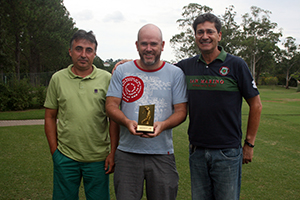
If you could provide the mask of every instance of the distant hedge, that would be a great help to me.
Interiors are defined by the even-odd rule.
[[[44,86],[32,87],[28,82],[26,79],[18,81],[19,80],[17,80],[12,83],[13,84],[7,85],[0,83],[0,111],[13,111],[29,109],[34,108],[39,108],[43,107],[44,99],[45,101],[46,91],[46,87]]]

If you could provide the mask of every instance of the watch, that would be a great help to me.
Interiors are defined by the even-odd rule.
[[[255,145],[254,145],[250,143],[245,139],[245,141],[244,139],[245,144],[252,148],[254,148]]]

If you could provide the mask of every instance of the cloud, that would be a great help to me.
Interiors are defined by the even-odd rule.
[[[74,18],[77,20],[86,20],[84,21],[90,20],[94,18],[93,11],[91,10],[85,10],[75,13],[74,14]]]
[[[103,20],[105,22],[110,22],[119,23],[125,21],[125,18],[123,14],[119,11],[115,11],[114,13],[106,15]]]
[[[141,19],[139,22],[142,24],[146,24],[148,21],[144,19]]]
[[[76,23],[76,27],[86,30],[93,30],[98,40],[99,45],[98,52],[104,60],[110,58],[116,59],[123,58],[135,58],[138,56],[134,44],[138,30],[146,23],[152,23],[161,28],[166,44],[162,55],[162,59],[171,61],[175,59],[174,49],[168,44],[173,35],[180,33],[182,30],[176,21],[182,18],[183,7],[188,5],[191,1],[189,0],[161,0],[155,1],[125,0],[112,0],[108,1],[88,0],[89,4],[84,4],[79,0],[64,0],[64,4],[67,9]],[[199,4],[211,7],[216,15],[224,15],[226,7],[233,4],[237,13],[235,20],[239,25],[242,21],[242,15],[251,12],[250,8],[253,4],[258,7],[272,12],[270,21],[278,23],[278,28],[283,28],[283,39],[287,36],[291,36],[297,39],[296,43],[300,44],[300,32],[299,27],[296,22],[300,20],[299,9],[300,5],[300,1],[290,0],[286,0],[283,7],[280,0],[273,0],[271,4],[269,0],[254,0],[250,1],[230,0],[217,0],[213,1],[197,1]],[[122,30],[122,37],[120,37],[120,30]]]

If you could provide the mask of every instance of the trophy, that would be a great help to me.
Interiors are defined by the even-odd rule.
[[[137,132],[153,133],[154,131],[153,125],[154,123],[154,117],[155,105],[142,105],[144,106],[139,106],[139,112],[138,121]]]

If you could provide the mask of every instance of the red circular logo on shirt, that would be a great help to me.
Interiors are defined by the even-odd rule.
[[[122,80],[123,89],[122,96],[122,100],[129,103],[137,100],[140,99],[143,94],[144,90],[144,84],[142,80],[138,77],[134,76],[128,76]]]
[[[222,67],[221,67],[219,71],[221,75],[226,76],[229,72],[230,71],[228,67],[224,66]]]

